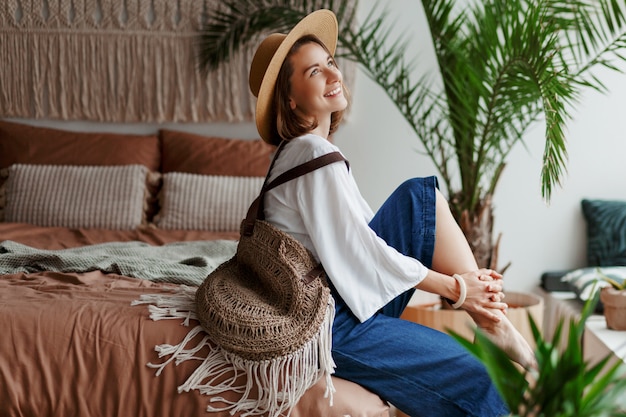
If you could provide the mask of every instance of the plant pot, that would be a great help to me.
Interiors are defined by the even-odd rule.
[[[604,313],[608,329],[609,328],[615,330],[626,330],[626,290],[618,290],[612,287],[604,287],[601,291],[600,297],[604,307]]]
[[[469,315],[463,310],[444,309],[440,303],[433,305],[408,305],[401,317],[405,319],[445,332],[452,330],[469,340],[473,340],[475,324]],[[529,312],[539,329],[542,329],[544,310],[544,303],[541,297],[532,293],[506,292],[505,302],[509,305],[507,317],[529,343],[534,347],[534,340],[528,319]]]

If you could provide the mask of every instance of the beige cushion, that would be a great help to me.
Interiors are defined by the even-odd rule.
[[[55,226],[80,228],[134,229],[142,224],[146,189],[147,168],[141,165],[109,166],[105,167],[94,166],[40,165],[14,164],[9,169],[9,176],[6,182],[4,220],[8,222],[28,223],[40,226]]]
[[[204,175],[181,173],[176,172],[163,174],[163,185],[159,199],[161,210],[155,220],[156,227],[167,229],[226,231],[238,231],[241,221],[245,216],[250,205],[259,192],[265,177],[247,177]]]

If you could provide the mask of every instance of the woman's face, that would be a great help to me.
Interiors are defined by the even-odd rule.
[[[332,56],[321,46],[314,42],[303,44],[290,58],[293,71],[290,80],[290,90],[289,103],[292,110],[308,120],[317,120],[322,126],[330,122],[331,113],[343,110],[348,106],[347,98],[343,95],[342,82],[342,74],[338,69]]]

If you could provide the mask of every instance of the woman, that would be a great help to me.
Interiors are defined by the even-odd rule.
[[[336,375],[366,387],[411,416],[502,416],[508,412],[482,365],[448,335],[398,318],[416,288],[439,294],[467,311],[481,328],[509,352],[512,358],[525,366],[533,365],[533,351],[505,316],[500,273],[478,268],[468,244],[450,212],[446,201],[437,189],[435,177],[408,180],[398,188],[375,215],[364,201],[352,176],[344,164],[332,164],[269,191],[265,199],[265,218],[300,241],[324,264],[336,304],[336,315],[333,324],[333,357],[337,365]],[[261,138],[272,144],[286,143],[270,174],[270,180],[292,167],[338,149],[327,139],[336,129],[348,104],[347,93],[333,56],[337,40],[337,21],[332,11],[321,10],[306,16],[288,35],[272,34],[261,43],[253,60],[250,75],[250,88],[257,98],[256,121]]]

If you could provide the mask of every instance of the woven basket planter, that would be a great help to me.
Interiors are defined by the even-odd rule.
[[[601,298],[604,308],[604,313],[608,328],[615,330],[626,330],[626,290],[619,290],[612,287],[606,287],[601,290]]]

